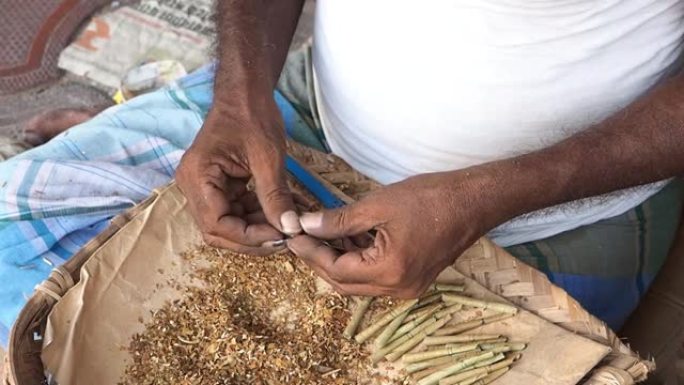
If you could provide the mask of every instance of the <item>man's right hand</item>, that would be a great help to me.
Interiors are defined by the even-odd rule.
[[[251,254],[269,254],[284,246],[283,234],[294,235],[301,231],[291,193],[287,185],[284,164],[286,149],[285,134],[281,117],[273,99],[269,96],[261,103],[252,103],[248,106],[216,102],[194,142],[184,155],[176,172],[176,178],[178,185],[188,200],[190,210],[201,230],[205,241],[209,245]],[[253,176],[256,191],[248,191],[247,184]]]

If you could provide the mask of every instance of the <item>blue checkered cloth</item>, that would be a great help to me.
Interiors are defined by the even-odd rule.
[[[65,262],[92,238],[107,228],[112,217],[143,200],[155,189],[170,182],[184,152],[193,141],[211,104],[214,66],[209,65],[187,76],[171,86],[108,109],[91,120],[72,128],[45,144],[0,163],[0,283],[0,345],[7,346],[10,327],[36,285],[46,279],[53,268]],[[300,129],[304,123],[286,99],[276,92],[275,97],[289,131]]]

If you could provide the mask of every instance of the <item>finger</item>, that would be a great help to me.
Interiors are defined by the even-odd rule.
[[[360,233],[360,234],[349,237],[350,241],[354,244],[355,248],[358,248],[363,249],[368,248],[372,246],[374,242],[374,238],[367,232],[363,232],[365,233]]]
[[[205,243],[209,246],[233,251],[237,253],[259,256],[266,256],[274,254],[283,250],[287,247],[283,242],[278,243],[276,242],[268,242],[260,247],[252,247],[241,245],[219,237],[205,234],[204,239]]]
[[[196,192],[196,195],[187,195],[188,199],[188,204],[193,215],[197,220],[201,230],[206,231],[215,225],[221,217],[230,214],[230,202],[221,190],[212,183],[202,183]]]
[[[265,242],[273,241],[282,239],[283,235],[269,224],[264,223],[260,224],[249,224],[244,219],[232,216],[225,216],[220,218],[211,235],[222,237],[245,246],[259,246]]]
[[[240,197],[238,201],[242,204],[246,212],[250,213],[260,211],[262,211],[257,195],[253,192],[248,192]]]
[[[273,154],[265,154],[265,150],[250,160],[250,164],[255,182],[255,190],[259,201],[269,223],[284,233],[290,235],[294,235],[301,232],[299,220],[292,197],[290,190],[287,184],[285,168],[283,160],[280,155],[275,156],[275,163]]]
[[[201,196],[199,199],[189,200],[192,211],[196,213],[199,220],[200,229],[205,233],[213,236],[223,238],[229,241],[247,246],[257,246],[267,241],[272,241],[282,239],[282,234],[271,226],[266,224],[256,225],[250,225],[244,220],[234,215],[231,209],[231,204],[227,200],[224,194],[224,191],[217,188],[212,184],[206,184],[201,190]]]
[[[246,213],[244,206],[239,202],[238,202],[232,201],[234,202],[230,202],[229,214],[233,216],[239,217],[243,217],[247,214]]]
[[[394,293],[388,289],[383,287],[370,284],[343,284],[337,283],[316,272],[321,278],[327,282],[332,286],[335,291],[343,295],[364,296],[371,296],[375,297],[380,296],[390,296]]]
[[[247,186],[245,181],[238,179],[230,177],[225,177],[221,180],[222,184],[216,183],[216,184],[224,193],[227,199],[231,201],[238,200],[247,193]]]
[[[245,215],[244,218],[247,223],[251,225],[252,224],[269,224],[263,211],[259,211],[259,212],[250,213]]]
[[[224,176],[217,178],[209,176],[207,180],[201,183],[199,187],[199,196],[194,199],[189,199],[190,206],[194,206],[201,218],[209,223],[215,222],[224,215],[239,215],[244,211],[239,204],[231,204],[231,201],[238,199],[245,190],[245,183],[235,179]]]
[[[367,249],[362,252],[349,252],[338,256],[337,252],[323,243],[309,236],[301,235],[287,241],[288,248],[301,258],[318,275],[332,286],[336,291],[346,295],[363,295],[382,296],[386,295],[401,298],[414,298],[418,295],[413,290],[405,290],[379,284],[377,279],[384,270],[382,265],[368,262],[367,254],[376,252],[374,248]]]
[[[365,203],[361,201],[350,205],[335,209],[303,214],[300,219],[301,226],[304,232],[319,238],[328,239],[333,239],[356,235],[369,231],[377,224],[367,208]]]
[[[316,201],[312,199],[306,197],[299,193],[293,191],[292,193],[293,199],[296,205],[297,206],[303,208],[302,212],[303,211],[313,211],[313,209],[316,205]]]
[[[202,186],[202,198],[193,201],[200,218],[200,226],[204,233],[217,237],[223,238],[234,243],[252,247],[258,246],[265,242],[278,240],[283,238],[281,233],[268,224],[260,224],[250,225],[244,220],[237,216],[244,211],[240,209],[240,205],[231,204],[227,198],[229,196],[236,196],[240,192],[244,191],[244,183],[233,178],[232,181],[223,183],[223,187],[229,187],[229,191],[219,188],[213,183],[207,183]]]
[[[293,253],[299,257],[320,275],[324,275],[337,284],[374,284],[379,273],[376,267],[365,262],[361,251],[353,251],[340,255],[332,248],[320,241],[312,237],[304,235],[300,235],[287,241],[287,245]]]
[[[343,283],[331,278],[327,270],[313,260],[303,258],[303,261],[321,278],[332,286],[334,290],[344,295],[356,295],[379,296],[389,295],[392,293],[390,289],[372,284]],[[300,236],[288,241],[288,247],[292,250],[299,246],[290,246],[289,243],[294,243],[305,242],[305,241],[297,239],[305,236]]]
[[[351,237],[346,237],[341,239],[343,249],[346,250],[351,251],[355,251],[360,249],[362,248],[358,247]]]

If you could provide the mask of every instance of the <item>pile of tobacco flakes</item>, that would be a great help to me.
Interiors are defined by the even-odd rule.
[[[182,298],[166,305],[154,313],[143,332],[134,336],[129,349],[131,358],[120,385],[147,384],[262,384],[266,385],[287,384],[370,384],[381,383],[380,376],[372,374],[372,366],[360,345],[341,337],[349,317],[346,299],[334,293],[317,291],[315,275],[296,258],[289,254],[267,257],[246,256],[203,246],[184,255],[188,261],[209,261],[208,267],[199,269],[195,278],[202,280],[203,285],[185,287]]]

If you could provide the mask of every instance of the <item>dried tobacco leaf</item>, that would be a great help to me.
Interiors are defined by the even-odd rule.
[[[199,270],[196,277],[205,283],[200,287],[183,287],[185,292],[182,298],[169,303],[154,313],[144,332],[134,336],[129,348],[132,360],[127,367],[120,385],[147,384],[266,384],[376,384],[384,382],[379,375],[374,375],[366,354],[359,345],[341,337],[350,316],[346,299],[334,293],[317,293],[315,276],[301,261],[289,254],[258,258],[202,246],[183,255],[187,261],[208,261],[210,266]]]

